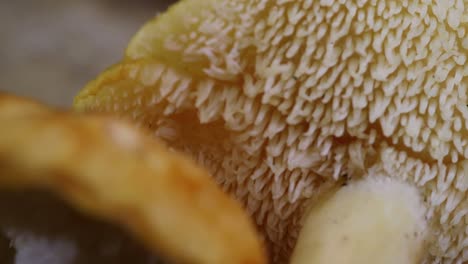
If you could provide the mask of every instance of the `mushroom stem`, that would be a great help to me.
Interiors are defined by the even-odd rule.
[[[336,264],[372,263],[376,264],[399,263],[403,264],[420,263],[423,258],[426,224],[424,217],[424,206],[415,187],[384,177],[369,177],[326,194],[311,207],[304,220],[304,224],[291,260],[291,264],[319,264],[323,263]]]

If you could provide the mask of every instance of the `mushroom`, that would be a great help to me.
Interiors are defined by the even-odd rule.
[[[135,129],[132,125],[107,116],[75,113],[50,107],[28,99],[0,93],[0,123],[5,124],[0,131],[0,238],[4,241],[9,238],[16,247],[19,259],[25,257],[34,258],[34,263],[150,263],[147,258],[157,255],[173,263],[200,263],[265,264],[265,258],[260,239],[255,230],[254,225],[240,205],[221,191],[206,171],[184,156],[169,150],[161,143],[152,139],[144,130]],[[2,242],[0,261],[7,264],[12,254],[5,254],[7,242]],[[86,256],[75,248],[75,243],[85,248]],[[134,242],[131,238],[136,238],[139,243]]]
[[[381,175],[417,188],[426,221],[428,246],[424,250],[429,263],[468,263],[468,103],[466,54],[468,48],[465,4],[461,1],[390,1],[384,0],[366,1],[288,0],[208,1],[185,0],[178,3],[143,26],[131,41],[121,62],[111,67],[90,83],[77,96],[73,105],[78,111],[112,113],[151,129],[156,137],[163,139],[174,148],[190,154],[200,164],[207,168],[222,187],[242,203],[265,235],[274,263],[284,263],[290,256],[302,226],[307,221],[305,211],[324,193],[369,176]]]

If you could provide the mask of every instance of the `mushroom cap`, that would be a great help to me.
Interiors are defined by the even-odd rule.
[[[203,263],[262,264],[266,263],[261,241],[250,219],[239,204],[222,192],[206,171],[198,167],[194,162],[180,154],[166,149],[162,144],[126,122],[99,115],[84,115],[53,109],[27,99],[0,93],[0,123],[5,124],[0,131],[0,189],[24,190],[35,189],[51,191],[82,212],[121,226],[128,230],[151,250],[177,263]]]
[[[287,0],[208,1],[186,0],[178,3],[146,24],[131,41],[121,62],[113,66],[92,82],[76,97],[75,108],[81,111],[112,112],[151,128],[157,136],[172,146],[190,153],[213,174],[219,184],[243,203],[267,238],[274,261],[279,263],[288,258],[300,228],[305,205],[321,189],[370,174],[383,174],[403,180],[417,187],[425,203],[432,238],[428,249],[431,263],[459,263],[468,261],[468,103],[466,53],[468,46],[466,39],[466,8],[462,1],[399,1],[371,0],[367,1]]]

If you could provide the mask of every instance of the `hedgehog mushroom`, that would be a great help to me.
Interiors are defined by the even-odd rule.
[[[468,128],[466,52],[468,48],[465,4],[461,1],[404,1],[250,0],[244,1],[218,0],[206,1],[186,0],[178,3],[145,25],[130,42],[123,60],[109,69],[91,83],[76,97],[75,106],[78,111],[112,112],[149,128],[172,147],[189,153],[201,164],[210,170],[220,185],[244,204],[266,237],[274,263],[281,263],[289,257],[297,239],[307,206],[319,193],[327,193],[345,183],[374,175],[381,175],[417,188],[421,209],[427,221],[428,245],[425,250],[429,263],[460,263],[468,261]]]

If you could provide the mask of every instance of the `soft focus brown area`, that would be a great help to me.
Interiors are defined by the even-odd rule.
[[[3,185],[0,189],[0,233],[7,241],[8,245],[3,245],[0,239],[0,263],[5,264],[128,264],[151,264],[166,263],[149,252],[122,228],[108,222],[95,219],[77,210],[54,195],[43,191],[33,190],[24,191],[12,190],[6,190]]]
[[[121,51],[125,46],[129,39],[142,23],[158,12],[165,10],[169,4],[176,0],[140,0],[136,1],[126,0],[83,0],[79,1],[65,0],[46,0],[42,1],[26,0],[0,1],[0,32],[1,36],[0,59],[0,91],[8,91],[20,95],[30,96],[52,105],[67,106],[71,104],[73,95],[90,79],[109,64],[118,61],[121,57]]]
[[[260,264],[265,263],[262,247],[250,220],[239,204],[223,193],[206,172],[178,153],[168,151],[157,141],[126,123],[102,116],[73,114],[44,107],[34,112],[26,100],[0,94],[0,109],[8,114],[0,115],[0,122],[7,125],[0,130],[0,186],[17,189],[42,188],[58,194],[77,208],[93,215],[118,224],[128,229],[149,247],[177,263],[236,264]],[[15,101],[22,106],[15,105]]]

